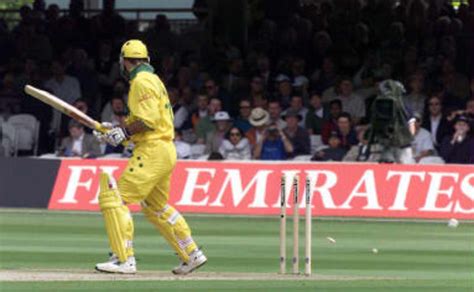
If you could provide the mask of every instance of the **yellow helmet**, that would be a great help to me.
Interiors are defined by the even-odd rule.
[[[134,39],[132,39],[124,43],[121,49],[121,57],[123,58],[144,59],[149,59],[147,47],[146,46],[142,41]]]

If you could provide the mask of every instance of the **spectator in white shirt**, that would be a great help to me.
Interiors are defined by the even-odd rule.
[[[338,85],[338,95],[335,99],[341,100],[342,104],[342,110],[350,114],[355,125],[359,124],[360,120],[366,115],[366,111],[365,104],[361,97],[353,93],[353,87],[351,78],[347,77],[343,77],[340,81]]]
[[[102,115],[102,122],[107,122],[112,123],[113,126],[123,126],[124,120],[125,115],[126,117],[126,108],[125,101],[120,97],[112,97],[112,98],[110,102],[111,109],[112,111],[108,114],[104,112]]]
[[[240,128],[233,126],[226,134],[225,139],[220,146],[219,151],[222,155],[224,159],[231,160],[247,160],[251,159],[251,148],[248,139],[244,137],[244,133]]]
[[[177,156],[178,159],[189,159],[191,156],[191,147],[189,143],[183,141],[182,138],[182,132],[179,130],[175,130],[175,134],[174,143],[176,148]]]
[[[59,149],[58,156],[70,157],[93,158],[101,155],[100,145],[97,139],[93,135],[84,132],[84,128],[81,124],[74,120],[71,120],[69,124],[69,136],[64,138]]]
[[[54,60],[51,65],[52,77],[44,83],[44,87],[52,92],[56,96],[65,101],[71,104],[77,99],[81,97],[81,91],[79,81],[74,77],[65,74],[65,67],[63,62],[59,60]],[[53,115],[50,127],[50,131],[56,134],[59,134],[61,127],[61,114],[59,111],[53,110]]]
[[[423,158],[428,156],[432,156],[434,153],[434,147],[431,135],[427,130],[421,127],[421,119],[420,115],[416,114],[415,117],[416,120],[415,125],[415,133],[414,138],[412,144],[414,158],[417,163]]]

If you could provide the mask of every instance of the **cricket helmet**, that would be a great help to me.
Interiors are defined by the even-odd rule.
[[[122,58],[143,59],[147,59],[149,58],[148,51],[146,46],[142,41],[134,39],[132,39],[124,43],[121,49],[121,56]]]

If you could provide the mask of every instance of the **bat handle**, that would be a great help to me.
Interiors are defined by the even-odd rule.
[[[101,123],[97,122],[96,122],[94,126],[94,129],[99,132],[104,133],[105,133],[109,130],[108,128],[103,126]]]

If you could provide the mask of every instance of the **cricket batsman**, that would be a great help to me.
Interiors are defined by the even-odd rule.
[[[107,129],[106,133],[94,132],[95,136],[100,140],[116,146],[127,141],[135,143],[134,152],[117,184],[107,173],[101,173],[100,182],[99,205],[105,221],[105,225],[112,254],[107,262],[96,264],[96,270],[104,272],[130,274],[136,273],[136,264],[133,247],[134,224],[127,204],[140,203],[147,219],[155,226],[177,254],[182,262],[171,271],[175,274],[183,275],[189,273],[206,263],[207,259],[192,238],[190,228],[181,214],[172,206],[167,203],[169,198],[170,179],[177,157],[174,142],[173,112],[165,87],[150,64],[147,47],[139,40],[129,40],[122,45],[120,56],[120,65],[122,74],[130,83],[128,105],[130,112],[124,127],[114,127],[106,122],[101,125]]]

